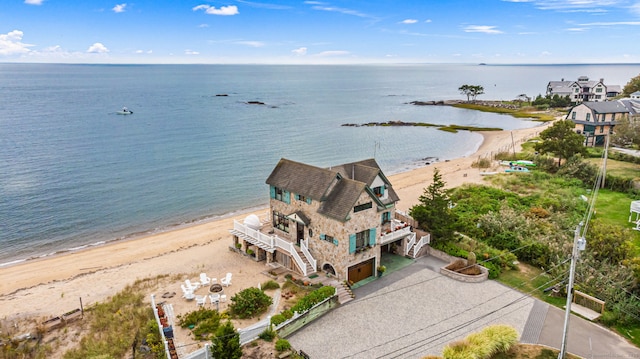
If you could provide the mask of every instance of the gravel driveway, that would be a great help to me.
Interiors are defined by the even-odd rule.
[[[357,289],[355,300],[335,309],[287,338],[296,349],[304,351],[312,358],[418,358],[428,355],[439,355],[446,344],[463,338],[469,334],[491,324],[507,324],[513,326],[521,334],[534,303],[533,299],[493,281],[478,283],[462,283],[443,276],[433,270],[445,264],[432,257],[422,257],[414,264]]]

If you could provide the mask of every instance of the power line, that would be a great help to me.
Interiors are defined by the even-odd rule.
[[[417,345],[423,342],[428,341],[424,344],[430,344],[449,335],[461,330],[470,325],[478,322],[482,319],[486,318],[502,310],[518,303],[530,297],[530,294],[539,289],[548,285],[549,283],[557,281],[565,273],[563,273],[539,286],[526,293],[522,294],[521,296],[502,306],[489,312],[453,327],[430,336],[419,341],[412,343],[409,347]],[[420,346],[406,350],[397,356],[391,357],[391,359],[396,358],[399,356],[415,351],[423,347],[421,344]],[[474,309],[487,303],[485,302],[469,309]],[[393,353],[390,353],[376,358],[381,358]],[[499,317],[499,318],[512,312],[508,312]],[[456,316],[445,319],[447,320]],[[516,309],[522,308],[520,306]],[[442,321],[436,324],[444,322]]]
[[[469,311],[477,308],[485,304],[490,301],[495,299],[512,290],[508,288],[505,292],[499,293],[495,296],[488,299],[481,303],[480,303],[454,315],[444,319],[438,322],[432,323],[428,325],[413,332],[412,333],[420,332],[429,328],[430,326],[440,324],[448,320],[452,319],[465,313]],[[406,335],[402,335],[392,339],[385,342],[350,355],[342,358],[344,358],[366,352],[373,349],[386,345],[406,337]],[[534,280],[540,276],[549,273],[547,272],[565,263],[568,259],[563,262],[542,272],[536,276],[522,283],[519,287],[523,287],[526,283]],[[537,290],[541,287],[547,286],[548,284],[557,280],[561,276],[565,274],[562,273],[553,279],[544,283],[540,287],[534,288],[531,292]],[[442,276],[431,278],[429,280],[421,281],[415,284],[408,286],[402,287],[401,289],[407,288],[415,285],[424,283],[434,279],[445,278]],[[377,296],[379,296],[391,293],[393,292],[391,291],[383,293]]]

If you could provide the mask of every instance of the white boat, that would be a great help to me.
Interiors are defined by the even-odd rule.
[[[133,111],[129,110],[127,107],[123,107],[122,110],[116,112],[116,114],[123,115],[129,115],[133,114]]]

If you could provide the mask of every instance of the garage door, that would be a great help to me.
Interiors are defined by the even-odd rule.
[[[357,264],[349,268],[348,273],[348,280],[353,283],[356,283],[362,280],[374,275],[373,271],[374,267],[375,257],[370,259],[363,262]]]

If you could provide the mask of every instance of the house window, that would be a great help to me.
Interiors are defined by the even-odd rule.
[[[368,202],[363,204],[355,206],[354,209],[354,213],[358,212],[372,208],[372,202]]]
[[[355,241],[356,250],[361,249],[368,245],[369,244],[370,234],[370,230],[368,229],[363,231],[356,233],[356,243]]]
[[[603,133],[604,131],[604,126],[600,126],[600,133]]]
[[[592,114],[588,113],[586,115],[586,120],[587,122],[591,120],[591,115]]]
[[[374,187],[373,190],[374,194],[378,197],[382,197],[384,195],[384,191],[385,187],[384,186]]]
[[[289,221],[284,214],[280,213],[281,212],[274,211],[273,214],[273,227],[278,229],[287,233],[289,233]]]
[[[337,246],[339,241],[332,236],[324,234],[320,234],[320,239],[324,241],[326,241],[333,244]]]
[[[576,118],[576,113],[574,110],[572,113],[572,120],[575,120]]]
[[[389,223],[391,220],[391,212],[383,212],[382,215],[381,223],[384,224]]]
[[[273,186],[270,186],[270,194],[271,198],[290,204],[290,192],[287,191],[281,188]]]
[[[311,204],[311,198],[305,196],[300,194],[296,194],[295,196],[296,200],[302,201],[308,203],[306,204]]]
[[[617,117],[615,115],[617,114],[613,113],[611,116],[611,120],[612,122],[615,121],[615,117]]]
[[[598,87],[595,92],[597,93],[601,93],[602,92],[602,88]]]

